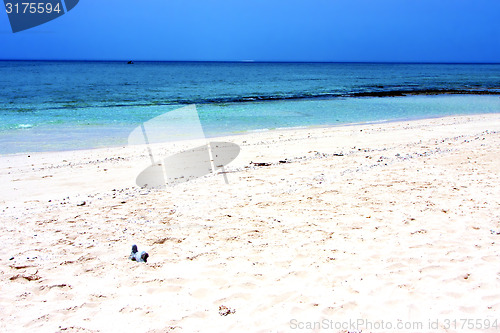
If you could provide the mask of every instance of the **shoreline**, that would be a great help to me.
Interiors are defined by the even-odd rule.
[[[353,138],[358,141],[358,131],[376,129],[383,132],[388,131],[392,128],[424,128],[438,122],[446,124],[466,122],[471,119],[496,119],[500,118],[500,113],[488,114],[450,116],[398,121],[386,121],[378,123],[355,123],[347,125],[320,126],[297,128],[285,128],[252,132],[214,137],[203,140],[194,140],[180,141],[163,144],[159,143],[151,144],[155,158],[164,157],[183,150],[199,146],[211,141],[223,141],[235,143],[241,147],[242,151],[235,161],[229,164],[229,168],[242,169],[251,162],[259,162],[255,149],[265,142],[273,142],[278,145],[283,137],[288,138],[282,144],[293,152],[294,148],[288,146],[287,141],[296,141],[302,143],[304,147],[295,147],[303,154],[308,151],[317,151],[312,142],[303,141],[313,136],[322,143],[320,147],[325,147],[325,138],[340,136],[340,144],[332,145],[340,147],[336,150],[343,151],[357,143],[348,144],[346,140]],[[146,145],[122,145],[118,146],[72,150],[6,154],[0,156],[0,181],[5,183],[5,179],[16,178],[10,171],[13,167],[7,165],[12,162],[16,166],[24,165],[23,173],[29,173],[36,168],[40,171],[48,169],[63,169],[65,173],[64,179],[68,179],[75,170],[86,166],[95,165],[96,169],[112,170],[115,164],[119,166],[117,176],[103,175],[101,170],[97,170],[94,174],[106,184],[108,182],[116,187],[123,182],[120,177],[125,177],[129,180],[124,182],[129,187],[136,187],[134,172],[138,174],[140,170],[150,164]],[[0,202],[9,196],[8,186],[0,197]],[[43,176],[51,180],[54,176],[49,172]],[[85,185],[83,178],[79,185]],[[277,154],[283,159],[287,156]],[[119,165],[120,160],[124,161],[123,165]],[[15,187],[10,183],[11,189]]]
[[[301,126],[257,129],[251,130],[247,130],[243,132],[228,133],[224,133],[220,135],[206,137],[207,141],[220,139],[220,138],[250,135],[258,133],[278,131],[293,131],[298,130],[338,128],[355,126],[372,125],[391,123],[407,122],[455,117],[482,116],[500,114],[500,110],[498,113],[475,113],[465,114],[443,115],[436,115],[418,116],[407,118],[401,118],[377,120],[362,122],[356,122],[336,124]],[[90,151],[104,149],[123,148],[129,145],[127,144],[123,144],[119,145],[115,145],[98,147],[75,149],[59,150],[32,151],[9,153],[0,153],[0,157],[31,154],[52,153],[60,153],[78,151]],[[181,144],[184,140],[176,141]]]
[[[0,175],[3,222],[0,226],[0,240],[5,249],[0,257],[0,274],[6,281],[0,299],[0,327],[7,331],[26,329],[50,332],[61,330],[163,332],[236,331],[250,327],[256,332],[289,331],[293,324],[325,320],[340,322],[360,319],[427,323],[438,318],[441,325],[432,331],[446,332],[443,319],[465,318],[494,319],[500,315],[499,287],[500,201],[500,113],[333,127],[277,130],[217,138],[241,146],[240,155],[226,167],[228,185],[220,173],[207,175],[162,191],[139,188],[134,184],[136,175],[151,163],[143,146],[42,153],[0,156]],[[154,156],[163,157],[198,144],[190,141],[170,145],[152,144]],[[147,264],[127,260],[132,243],[150,254]],[[270,165],[257,166],[261,161]]]

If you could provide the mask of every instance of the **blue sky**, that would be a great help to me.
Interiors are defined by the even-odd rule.
[[[500,1],[495,0],[240,0],[82,0],[73,10],[59,18],[35,28],[12,34],[6,12],[0,12],[0,59],[129,60],[238,61],[243,60],[268,61],[438,62],[500,62]]]

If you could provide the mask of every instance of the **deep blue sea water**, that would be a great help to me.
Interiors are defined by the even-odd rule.
[[[133,128],[154,117],[188,104],[195,104],[206,136],[210,137],[276,128],[339,125],[353,123],[423,118],[450,115],[500,112],[500,64],[361,64],[293,63],[184,63],[140,62],[130,65],[122,62],[10,62],[0,62],[0,153],[79,149],[127,144],[127,136]],[[451,94],[425,95],[446,91],[466,93],[488,92],[497,94],[485,95]],[[385,94],[392,97],[372,97]],[[412,92],[418,95],[402,96]]]

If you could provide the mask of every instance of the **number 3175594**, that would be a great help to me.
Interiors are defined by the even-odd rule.
[[[54,6],[50,3],[34,3],[24,2],[22,3],[14,3],[16,4],[8,3],[5,4],[7,14],[15,13],[16,14],[22,13],[23,14],[41,14],[45,13],[49,14],[53,12],[59,13],[61,12],[60,3],[58,3]]]

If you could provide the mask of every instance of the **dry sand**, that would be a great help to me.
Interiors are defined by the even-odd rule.
[[[73,332],[271,332],[322,331],[318,329],[301,329],[320,321],[326,331],[398,331],[398,324],[415,325],[410,331],[468,331],[462,319],[474,320],[473,330],[497,318],[500,330],[500,236],[490,230],[500,231],[500,114],[493,114],[342,127],[271,131],[221,138],[241,146],[241,155],[226,168],[229,184],[225,184],[221,174],[212,174],[162,191],[142,189],[134,185],[135,177],[150,161],[143,146],[77,151],[0,156],[1,251],[0,260],[0,331]],[[151,254],[147,264],[127,260],[133,243]],[[185,143],[172,147],[154,146],[157,156],[164,156],[192,143]],[[350,320],[367,320],[359,326],[346,326]],[[249,162],[268,162],[270,166],[257,167]]]

